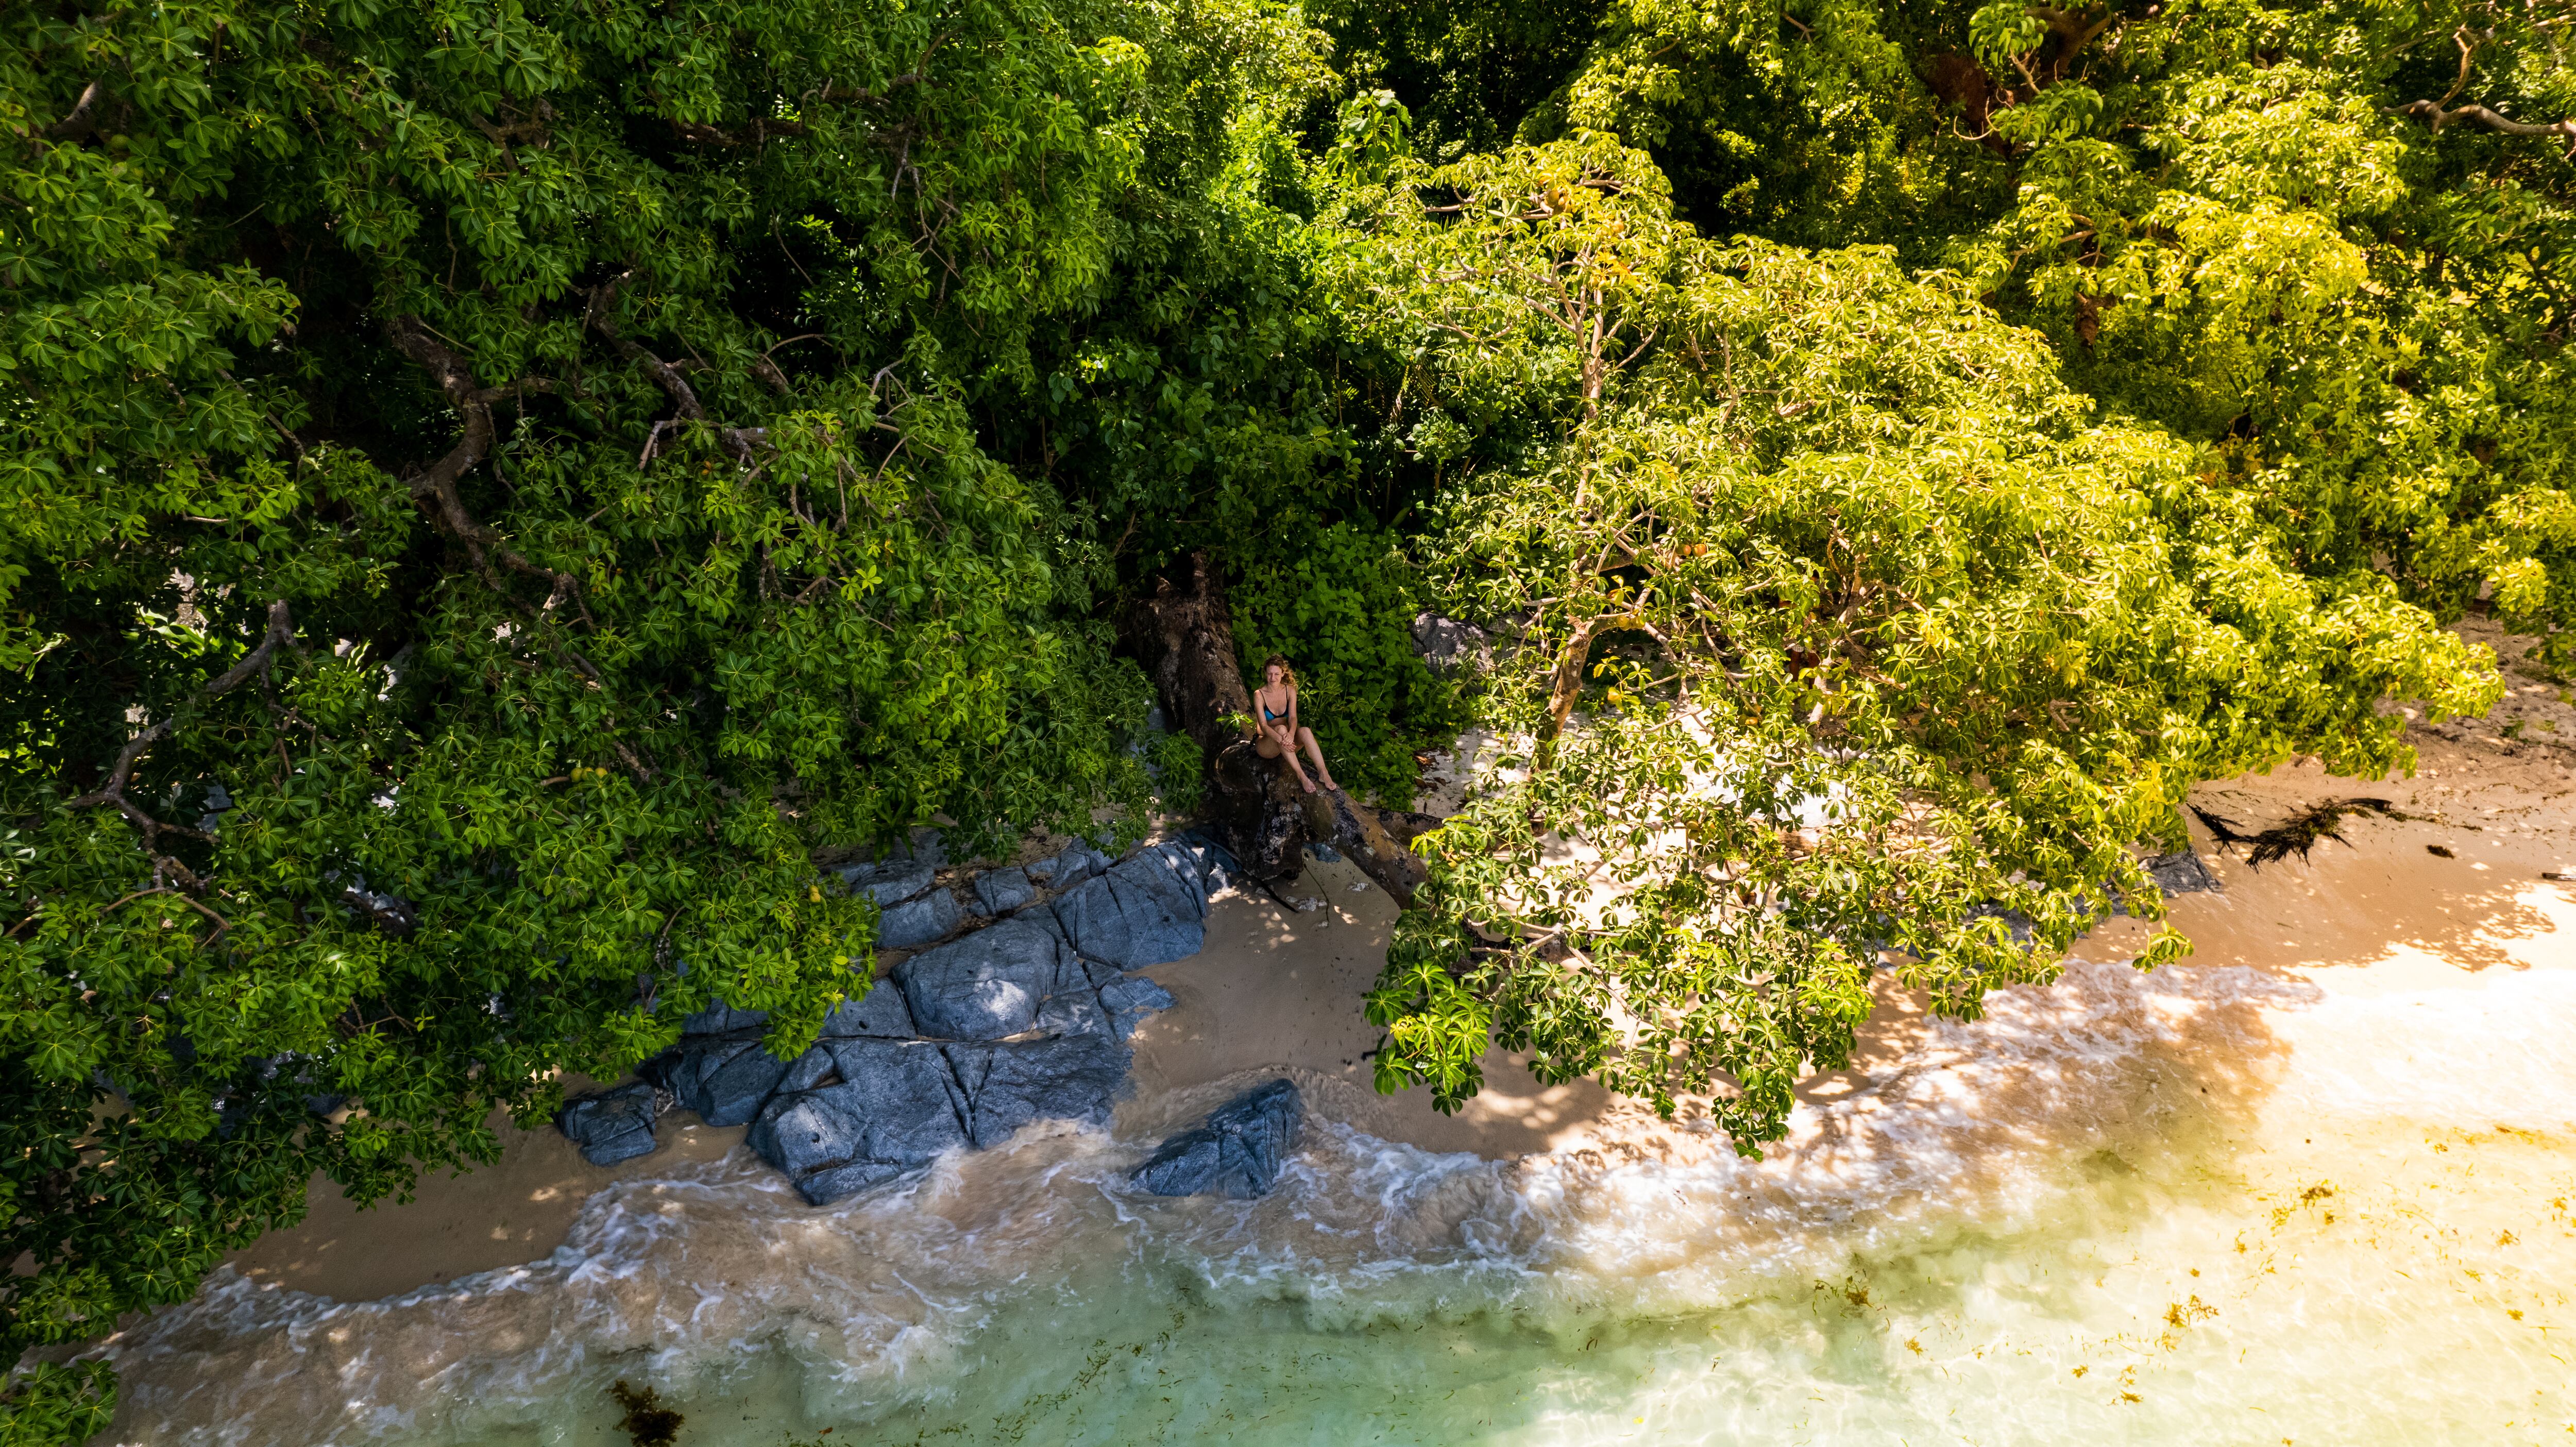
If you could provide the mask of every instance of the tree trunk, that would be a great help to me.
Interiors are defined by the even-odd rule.
[[[1337,789],[1304,794],[1283,759],[1264,758],[1241,722],[1254,713],[1240,671],[1222,581],[1204,551],[1179,559],[1130,610],[1125,631],[1128,643],[1145,663],[1171,725],[1200,744],[1207,782],[1204,818],[1254,879],[1291,878],[1304,869],[1303,846],[1311,840],[1332,843],[1402,905],[1408,907],[1427,870],[1389,831],[1379,811],[1357,804]]]

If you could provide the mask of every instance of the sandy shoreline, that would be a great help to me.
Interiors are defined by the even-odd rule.
[[[2557,687],[2509,672],[2516,693],[2487,720],[2412,731],[2421,756],[2414,779],[2373,782],[2333,778],[2312,762],[2201,788],[2194,802],[2250,829],[2314,802],[2358,795],[2384,798],[2409,819],[2354,817],[2310,856],[2253,870],[2194,826],[2195,842],[2222,889],[2175,900],[2172,922],[2196,942],[2189,967],[2247,966],[2305,980],[2338,995],[2467,989],[2528,969],[2576,970],[2576,886],[2540,876],[2576,870],[2576,714]],[[1376,977],[1395,907],[1350,865],[1318,864],[1285,895],[1323,898],[1327,907],[1300,914],[1259,891],[1226,897],[1211,910],[1202,954],[1148,971],[1178,1002],[1137,1031],[1133,1096],[1120,1107],[1112,1131],[1123,1140],[1157,1137],[1241,1087],[1282,1073],[1300,1082],[1314,1111],[1386,1140],[1501,1159],[1551,1152],[1623,1159],[1700,1155],[1722,1147],[1689,1120],[1668,1124],[1586,1082],[1543,1088],[1513,1059],[1487,1057],[1488,1090],[1455,1118],[1435,1113],[1425,1092],[1378,1096],[1367,1057],[1379,1036],[1360,1014],[1360,996]],[[358,1211],[317,1181],[307,1222],[238,1254],[232,1264],[259,1283],[350,1301],[371,1300],[550,1255],[565,1239],[583,1202],[604,1186],[727,1155],[744,1133],[689,1124],[684,1113],[668,1121],[661,1151],[613,1170],[588,1166],[557,1132],[508,1129],[502,1162],[467,1176],[425,1179],[414,1202]],[[1919,1005],[1888,984],[1852,1069],[1810,1079],[1800,1092],[1814,1101],[1872,1091],[1919,1033]],[[2077,956],[2125,959],[2144,941],[2146,926],[2115,919],[2078,944]]]

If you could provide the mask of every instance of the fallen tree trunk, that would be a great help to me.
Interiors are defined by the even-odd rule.
[[[1248,727],[1253,705],[1241,675],[1222,582],[1204,551],[1176,562],[1131,609],[1125,631],[1128,643],[1144,661],[1171,726],[1199,743],[1207,781],[1205,819],[1253,878],[1265,881],[1293,877],[1304,868],[1303,846],[1310,841],[1332,844],[1407,908],[1427,871],[1388,828],[1386,816],[1334,789],[1305,794],[1281,758],[1263,758]],[[1400,827],[1418,833],[1417,816],[1396,815]]]

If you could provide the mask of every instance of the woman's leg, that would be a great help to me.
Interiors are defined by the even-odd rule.
[[[1317,774],[1321,779],[1324,787],[1338,791],[1339,787],[1332,778],[1311,728],[1301,727],[1298,731],[1298,741],[1312,760]]]
[[[1305,792],[1315,792],[1315,787],[1300,766],[1294,749],[1280,741],[1285,729],[1276,733],[1266,731],[1260,735],[1255,748],[1262,758],[1271,759],[1285,756],[1292,774]]]

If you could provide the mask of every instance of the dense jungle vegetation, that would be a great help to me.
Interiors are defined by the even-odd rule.
[[[2407,762],[2386,698],[2479,710],[2496,696],[2492,661],[2440,627],[2475,603],[2573,659],[2576,76],[2565,0],[1925,0],[1316,0],[28,0],[0,25],[0,1256],[0,1360],[187,1296],[220,1255],[299,1215],[315,1170],[367,1200],[494,1153],[493,1108],[541,1121],[566,1070],[615,1075],[714,998],[771,1010],[786,1043],[865,979],[873,907],[817,885],[816,864],[939,816],[970,846],[1045,827],[1131,837],[1153,803],[1145,678],[1113,649],[1120,598],[1184,550],[1210,549],[1231,581],[1245,662],[1287,651],[1344,782],[1402,803],[1422,751],[1485,724],[1516,768],[1419,845],[1433,873],[1367,1009],[1391,1033],[1380,1082],[1464,1100],[1492,1041],[1663,1104],[1725,1073],[1720,1120],[1745,1150],[1778,1136],[1799,1074],[1844,1063],[1881,948],[1950,1014],[2025,980],[2111,904],[2157,913],[2137,859],[2176,837],[2185,787],[2304,752],[2364,775]],[[113,1402],[103,1370],[35,1366],[0,1396],[0,1442],[78,1441]],[[1423,610],[1486,627],[1493,666],[1461,683],[1416,661],[1406,625]],[[1596,845],[1622,894],[1606,916],[1577,909],[1600,883],[1541,855],[1551,836]]]

